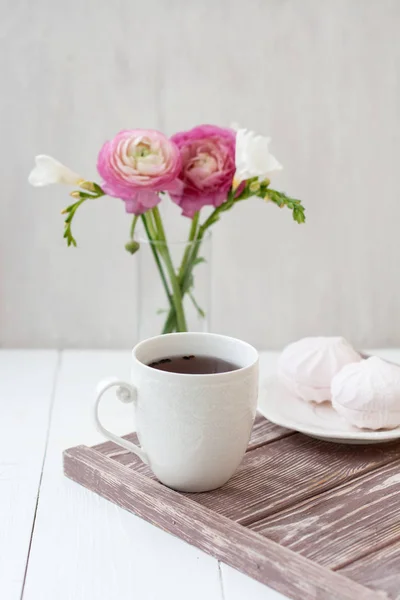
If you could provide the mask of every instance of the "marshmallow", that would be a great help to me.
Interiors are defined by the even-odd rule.
[[[377,357],[372,357],[358,363],[346,365],[333,379],[331,386],[332,406],[345,420],[356,427],[375,430],[382,429],[392,429],[400,425],[400,367],[387,362]]]
[[[288,389],[292,393],[304,400],[320,403],[331,399],[330,387],[332,378],[347,364],[361,361],[361,357],[343,337],[310,337],[302,339],[287,346],[282,353],[278,362],[278,376]]]

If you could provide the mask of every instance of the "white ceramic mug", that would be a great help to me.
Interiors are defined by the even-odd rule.
[[[202,492],[220,487],[234,474],[244,455],[249,440],[256,411],[258,388],[258,353],[252,346],[240,340],[216,334],[200,333],[178,333],[158,336],[139,343],[132,351],[131,383],[114,380],[103,381],[99,386],[94,412],[97,427],[106,437],[139,456],[143,462],[147,463],[160,481],[171,488],[188,492]],[[99,403],[104,393],[113,386],[117,386],[117,395],[123,402],[133,402],[136,415],[136,429],[141,447],[110,432],[101,424],[98,414]],[[237,365],[237,369],[229,372],[212,374],[187,374],[163,371],[147,366],[152,362],[162,358],[190,354],[216,357]]]

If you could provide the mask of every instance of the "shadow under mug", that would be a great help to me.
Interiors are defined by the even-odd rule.
[[[206,333],[176,333],[158,336],[141,342],[132,350],[131,382],[108,380],[99,384],[94,410],[94,416],[97,427],[107,438],[134,453],[149,466],[158,479],[167,486],[180,491],[191,492],[203,492],[220,487],[230,479],[243,459],[249,440],[256,411],[258,390],[258,353],[253,347],[244,341],[221,335]],[[99,420],[98,409],[100,401],[106,391],[115,386],[119,400],[134,404],[136,429],[140,446],[122,438],[106,429]],[[161,371],[147,365],[161,358],[188,354],[216,357],[237,364],[237,369],[224,373],[192,374]]]

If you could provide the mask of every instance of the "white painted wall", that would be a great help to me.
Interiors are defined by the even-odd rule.
[[[122,128],[141,126],[162,128],[168,133],[204,122],[229,125],[232,120],[273,136],[273,152],[286,167],[274,185],[302,198],[307,207],[308,224],[300,227],[291,221],[290,215],[254,199],[238,207],[215,227],[212,328],[245,338],[261,348],[274,348],[302,335],[343,333],[359,346],[400,345],[400,242],[398,233],[400,221],[399,167],[400,161],[400,2],[393,0],[204,0],[113,1],[87,0],[2,0],[0,7],[0,103],[2,184],[0,206],[0,346],[126,347],[132,344],[135,321],[134,261],[122,250],[130,223],[119,200],[106,198],[81,210],[74,228],[81,246],[76,250],[64,247],[61,211],[68,200],[65,189],[32,190],[25,181],[36,153],[50,153],[91,179],[95,176],[96,154],[102,142]]]

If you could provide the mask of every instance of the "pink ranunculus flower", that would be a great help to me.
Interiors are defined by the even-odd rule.
[[[126,211],[138,215],[156,206],[161,200],[157,192],[166,191],[172,193],[179,193],[183,186],[178,177],[182,164],[179,150],[175,143],[160,132],[153,130],[136,129],[120,131],[111,141],[107,141],[101,149],[98,158],[97,169],[104,182],[101,187],[108,195],[120,198],[125,202]]]
[[[222,128],[212,125],[201,125],[188,131],[175,134],[171,139],[179,147],[182,158],[182,167],[179,177],[183,184],[183,189],[177,193],[171,193],[172,198],[182,209],[182,214],[192,218],[196,212],[206,205],[218,206],[224,202],[231,187],[235,171],[235,132],[230,129]]]

